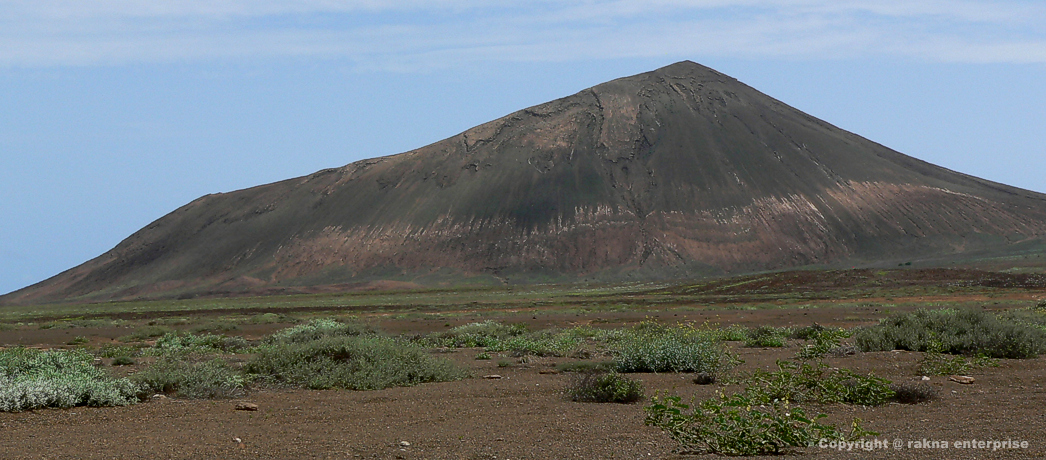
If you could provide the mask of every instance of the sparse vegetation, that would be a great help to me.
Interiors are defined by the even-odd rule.
[[[288,323],[295,323],[299,322],[298,319],[284,314],[270,313],[264,313],[252,316],[246,320],[247,322],[253,324],[265,324]]]
[[[575,376],[571,385],[567,390],[567,395],[572,401],[581,402],[612,403],[631,403],[636,402],[643,398],[643,386],[641,382],[623,376],[614,372],[582,372]]]
[[[233,331],[239,329],[239,326],[233,322],[229,321],[214,321],[205,324],[193,327],[189,329],[193,334],[208,333],[216,333]]]

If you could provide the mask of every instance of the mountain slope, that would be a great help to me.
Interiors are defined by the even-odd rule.
[[[362,161],[303,177],[239,191],[202,197],[147,226],[98,258],[41,283],[0,298],[9,303],[186,295],[389,279],[412,280],[428,276],[482,276],[515,279],[557,279],[684,276],[819,264],[915,258],[993,249],[1046,235],[1046,196],[960,174],[908,157],[804,114],[729,77],[692,62],[681,62],[655,71],[611,81],[558,100],[519,111],[434,144],[402,154]]]

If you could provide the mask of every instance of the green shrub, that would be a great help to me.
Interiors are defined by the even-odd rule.
[[[94,357],[83,350],[67,351],[44,351],[16,348],[0,351],[0,412],[15,412],[49,407],[64,408],[79,406],[119,406],[137,403],[138,386],[127,379],[113,379],[93,365]]]
[[[277,343],[291,344],[296,343],[305,343],[329,337],[336,337],[370,335],[377,334],[381,332],[369,325],[358,323],[345,323],[331,319],[317,319],[306,323],[282,330],[268,337],[265,342],[272,344]]]
[[[575,372],[579,373],[592,372],[608,372],[615,369],[615,364],[612,362],[573,361],[557,364],[555,367],[558,372]]]
[[[634,372],[704,372],[715,374],[725,367],[729,358],[724,347],[714,334],[707,331],[700,331],[689,326],[669,327],[647,324],[641,324],[632,330],[627,336],[616,343],[614,351],[616,370],[623,373]]]
[[[701,385],[708,385],[713,384],[717,381],[715,375],[703,372],[700,372],[695,374],[692,380],[694,384]]]
[[[782,347],[785,345],[784,340],[784,335],[781,330],[768,326],[762,326],[748,331],[745,343],[745,347]]]
[[[491,347],[495,347],[505,340],[525,334],[527,330],[525,324],[506,325],[496,321],[489,320],[482,322],[476,322],[458,326],[450,330],[430,335],[427,339],[429,346],[456,348]]]
[[[705,452],[727,455],[756,455],[779,454],[792,447],[810,447],[822,439],[831,440],[856,439],[863,436],[876,434],[860,429],[859,420],[854,421],[850,434],[845,434],[832,425],[823,424],[818,421],[826,415],[807,417],[803,409],[779,400],[765,405],[750,399],[742,392],[729,397],[723,396],[703,401],[693,406],[681,403],[679,396],[654,397],[651,406],[646,407],[646,424],[660,428],[679,444],[683,451],[692,453]]]
[[[893,395],[888,386],[890,381],[870,375],[864,376],[843,368],[831,368],[823,362],[812,364],[808,362],[797,363],[783,360],[778,362],[779,371],[756,371],[746,381],[750,383],[745,391],[750,399],[764,405],[775,401],[833,403],[873,406],[881,405],[888,401]]]
[[[1046,331],[1046,307],[1042,306],[1045,301],[1041,301],[1038,306],[1024,309],[1010,310],[999,314],[998,316],[1001,321],[1026,325],[1041,330]]]
[[[131,346],[125,346],[108,344],[102,346],[98,351],[98,356],[106,358],[115,358],[121,356],[134,356],[138,353],[139,349]]]
[[[641,382],[628,378],[612,372],[585,372],[577,375],[567,390],[567,395],[570,400],[578,402],[616,403],[633,403],[643,398],[643,386]]]
[[[795,327],[790,330],[788,337],[792,339],[807,340],[815,339],[817,336],[829,329],[814,322],[811,326]]]
[[[111,364],[113,366],[118,366],[133,365],[135,364],[135,360],[129,356],[119,356],[114,358]]]
[[[418,347],[400,343],[388,337],[369,335],[351,335],[329,336],[307,341],[300,340],[303,334],[295,334],[281,342],[258,347],[256,355],[247,363],[246,371],[268,381],[317,389],[341,388],[360,390],[381,389],[396,386],[407,386],[429,382],[457,380],[465,377],[466,373],[446,360],[434,358]]]
[[[210,332],[230,332],[239,329],[238,325],[229,321],[216,321],[194,327],[189,330],[195,334]]]
[[[718,340],[723,341],[739,341],[743,342],[748,340],[749,336],[749,329],[737,324],[735,324],[725,328],[712,329],[714,330]]]
[[[287,323],[296,323],[300,321],[293,317],[284,314],[270,313],[265,313],[252,316],[247,321],[253,324],[264,324]]]
[[[555,329],[550,329],[528,334],[512,336],[505,339],[495,341],[486,346],[489,352],[507,352],[514,356],[569,356],[575,354],[583,342],[581,338],[575,336],[567,331],[563,331]]]
[[[131,377],[149,391],[175,394],[181,397],[200,399],[231,398],[243,396],[246,381],[244,377],[229,367],[223,359],[214,359],[195,361],[194,357],[178,356],[167,356],[140,372]]]
[[[947,311],[921,309],[911,313],[895,315],[884,320],[878,325],[860,330],[855,339],[857,347],[864,351],[886,351],[896,349],[916,351],[933,351],[950,354],[977,355],[995,358],[1009,358],[1014,359],[1033,358],[1046,349],[1046,331],[1030,325],[1002,319],[988,312],[973,310],[953,310]]]
[[[890,390],[894,392],[893,400],[904,404],[915,404],[929,401],[935,399],[939,396],[939,392],[932,386],[923,382],[903,382],[890,385]]]
[[[825,357],[831,354],[845,354],[842,340],[850,336],[850,332],[842,329],[828,328],[819,326],[815,329],[807,336],[815,342],[813,344],[805,345],[797,352],[796,357],[799,359],[817,359]]]
[[[136,329],[132,334],[118,338],[119,341],[124,342],[139,342],[158,337],[174,332],[174,330],[168,327],[162,326],[144,326]]]
[[[249,347],[249,343],[241,337],[232,337],[211,334],[199,335],[188,333],[181,334],[175,333],[168,333],[157,339],[153,347],[143,350],[148,354],[159,355],[182,354],[206,354],[220,352],[237,352]]]

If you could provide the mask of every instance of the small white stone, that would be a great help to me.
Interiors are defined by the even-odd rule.
[[[401,446],[406,447],[410,447],[411,445],[411,443],[407,441],[401,441],[400,444]]]

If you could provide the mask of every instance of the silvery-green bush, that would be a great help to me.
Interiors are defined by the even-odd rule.
[[[730,357],[713,332],[699,330],[690,326],[680,326],[672,327],[659,325],[655,323],[644,322],[629,331],[628,335],[615,344],[614,349],[616,371],[624,373],[635,372],[703,372],[715,374],[728,364]]]
[[[329,337],[372,335],[380,332],[371,326],[359,323],[346,323],[327,318],[313,320],[309,322],[278,331],[266,339],[267,343],[272,344],[283,343],[281,344],[305,343]]]
[[[64,408],[79,406],[119,406],[137,403],[138,386],[126,378],[114,379],[101,370],[93,366],[93,356],[81,350],[69,351],[42,351],[30,349],[17,348],[0,351],[0,412],[15,412],[49,407]]]

